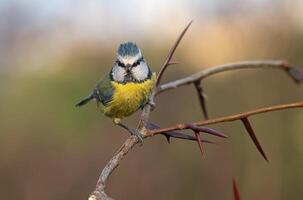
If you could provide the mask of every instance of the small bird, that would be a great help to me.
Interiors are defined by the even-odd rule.
[[[82,106],[94,99],[96,100],[98,109],[106,116],[112,118],[114,123],[122,127],[138,137],[142,143],[142,137],[137,130],[130,129],[125,125],[121,123],[121,119],[122,119],[131,115],[139,109],[144,107],[148,102],[154,86],[156,78],[156,74],[152,72],[145,61],[141,52],[137,45],[132,42],[127,42],[120,45],[117,52],[117,58],[112,67],[109,73],[102,78],[97,85],[89,95],[78,103],[75,106]]]

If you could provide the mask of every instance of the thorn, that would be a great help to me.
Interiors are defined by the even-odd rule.
[[[204,149],[202,144],[200,135],[198,131],[193,132],[195,133],[197,143],[201,153],[203,159],[204,155]]]
[[[189,124],[188,127],[189,128],[193,130],[193,131],[197,131],[206,133],[220,137],[225,138],[227,138],[227,136],[223,133],[213,129],[206,127],[200,127],[195,125]]]
[[[167,134],[165,134],[165,136],[167,140],[168,144],[170,144],[170,138],[171,136]]]
[[[247,117],[243,117],[245,118],[241,118],[241,120],[247,131],[249,135],[253,141],[258,150],[266,161],[269,162],[269,161],[259,142],[253,129],[250,122]]]
[[[188,135],[184,133],[172,131],[170,132],[168,132],[160,133],[165,136],[167,140],[173,138],[181,139],[185,140],[196,141],[196,137],[192,136],[193,135]],[[152,130],[160,128],[159,126],[150,122],[149,122],[147,126],[148,129]],[[216,144],[218,143],[207,140],[201,139],[201,142],[206,143],[212,144]]]
[[[164,63],[163,63],[157,76],[156,82],[155,85],[157,87],[159,86],[162,76],[164,72],[168,66],[174,54],[174,53],[182,39],[185,34],[189,28],[193,21],[191,20],[188,24],[183,30],[174,43],[169,52]]]
[[[240,200],[240,195],[236,182],[234,178],[233,178],[232,182],[233,184],[233,188],[234,200]]]
[[[201,80],[197,80],[199,81],[194,82],[195,88],[197,92],[198,96],[201,109],[202,109],[203,115],[205,119],[209,119],[209,118],[206,106],[206,101],[203,89],[201,85]]]
[[[160,133],[165,136],[169,136],[171,138],[183,139],[185,140],[196,141],[196,137],[190,135],[184,134],[186,133],[172,132],[167,132],[163,133]],[[212,144],[216,144],[218,143],[207,140],[201,139],[201,142],[206,143]]]

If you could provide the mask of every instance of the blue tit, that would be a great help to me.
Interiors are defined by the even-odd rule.
[[[156,77],[156,74],[151,72],[151,71],[144,59],[140,50],[136,44],[131,42],[127,42],[120,45],[117,52],[117,58],[112,67],[109,73],[102,78],[89,96],[80,101],[76,106],[83,106],[91,100],[95,99],[99,109],[104,115],[113,119],[114,123],[128,130],[132,133],[135,133],[121,123],[121,119],[129,116],[145,105],[148,101],[153,89]]]

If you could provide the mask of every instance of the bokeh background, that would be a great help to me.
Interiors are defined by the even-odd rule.
[[[181,64],[170,67],[163,79],[167,81],[188,75],[211,66],[235,61],[263,59],[284,59],[301,69],[303,65],[303,1],[291,0],[232,0],[148,1],[56,0],[50,1],[26,0],[0,0],[0,7],[0,191],[1,199],[44,200],[86,199],[95,186],[99,172],[128,135],[97,111],[94,102],[80,109],[74,107],[75,103],[88,93],[102,76],[107,73],[115,58],[115,51],[120,43],[129,40],[137,42],[152,69],[156,72],[178,34],[190,20],[195,19],[193,24],[177,51],[174,59]],[[111,177],[107,190],[109,194],[117,199],[203,199],[207,200],[232,199],[232,177],[236,179],[243,199],[276,199],[302,199],[303,175],[303,112],[299,108],[260,115],[250,118],[271,163],[264,162],[239,122],[221,124],[212,127],[229,134],[228,140],[217,140],[219,145],[206,145],[206,156],[203,160],[196,144],[192,142],[175,140],[169,145],[162,136],[146,140],[143,147],[136,147],[127,157]],[[303,100],[302,86],[294,84],[281,70],[268,70],[230,72],[214,76],[203,82],[208,98],[208,108],[212,118],[260,107]],[[177,122],[188,122],[203,119],[194,89],[190,86],[162,94],[156,101],[157,107],[152,116],[152,120],[162,126],[171,125]],[[131,126],[135,127],[138,120],[139,112],[125,121]]]

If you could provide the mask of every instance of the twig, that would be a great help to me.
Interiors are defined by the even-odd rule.
[[[284,61],[269,60],[267,61],[246,61],[235,63],[226,64],[218,66],[211,67],[194,74],[181,79],[176,80],[171,82],[160,85],[158,88],[157,94],[161,93],[168,90],[177,88],[181,86],[195,83],[202,80],[207,77],[220,73],[228,71],[244,69],[270,68],[279,69],[283,70],[297,83],[303,82],[303,73],[295,68],[289,65]]]
[[[138,141],[137,137],[131,136],[124,143],[112,158],[107,164],[102,171],[99,177],[98,181],[96,185],[96,189],[92,192],[89,198],[89,200],[113,200],[112,198],[108,197],[104,191],[105,187],[106,187],[106,183],[109,177],[113,171],[118,166],[120,162],[124,157],[135,145]]]
[[[150,98],[150,102],[154,103],[155,94],[156,94],[158,90],[158,86],[165,71],[168,66],[176,64],[176,63],[171,61],[172,58],[178,46],[186,32],[192,23],[192,21],[189,22],[189,23],[181,33],[171,48],[165,60],[161,66],[160,69],[159,73],[158,73],[154,89],[153,88],[153,92]],[[138,127],[138,130],[143,134],[141,135],[145,135],[146,131],[146,127],[148,123],[149,119],[150,113],[152,109],[150,104],[147,104],[144,108],[142,112]]]
[[[175,51],[182,39],[188,29],[192,23],[192,21],[189,22],[189,23],[181,33],[170,50],[166,58],[166,59],[162,65],[158,74],[156,81],[156,87],[158,87],[160,83],[162,76],[164,73],[166,69],[169,65],[173,65],[177,63],[174,62],[171,62],[172,57]]]
[[[295,103],[285,104],[267,107],[257,109],[242,113],[233,115],[230,115],[222,117],[206,120],[195,122],[191,124],[198,126],[203,126],[208,125],[221,123],[225,122],[229,122],[233,121],[240,120],[243,118],[247,118],[247,117],[263,113],[275,111],[279,110],[283,110],[293,108],[298,108],[303,107],[303,102],[297,102]],[[176,124],[176,125],[165,128],[158,129],[154,130],[151,130],[147,136],[151,136],[166,132],[178,130],[183,130],[190,129],[187,124]]]

